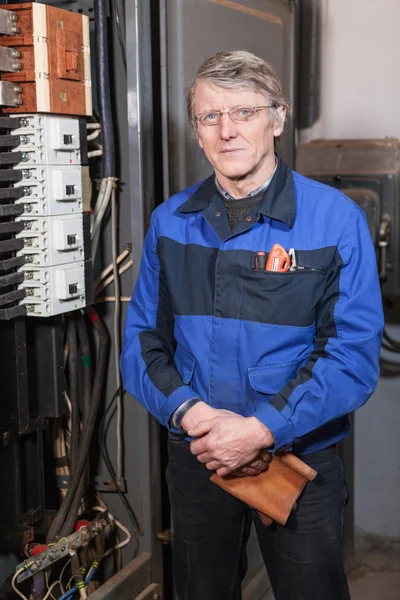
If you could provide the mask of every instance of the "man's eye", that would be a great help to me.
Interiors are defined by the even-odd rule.
[[[239,115],[243,117],[247,117],[251,115],[252,114],[252,110],[249,108],[241,108],[238,112]]]
[[[217,120],[218,116],[218,113],[215,112],[207,114],[205,117],[204,117],[206,121],[212,121]]]

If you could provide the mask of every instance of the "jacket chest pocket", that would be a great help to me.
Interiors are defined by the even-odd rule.
[[[260,271],[252,269],[244,273],[242,294],[241,315],[242,319],[272,324],[304,327],[312,325],[315,320],[315,307],[323,294],[325,286],[325,270],[308,269],[295,271],[280,272]]]

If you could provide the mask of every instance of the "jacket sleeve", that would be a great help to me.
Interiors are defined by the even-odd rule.
[[[316,308],[316,330],[313,350],[304,366],[299,369],[295,378],[291,380],[268,402],[253,414],[270,429],[275,441],[274,450],[284,447],[289,450],[292,444],[310,432],[337,418],[350,413],[364,404],[375,389],[379,376],[379,363],[383,321],[382,303],[374,249],[364,213],[356,207],[339,242],[334,259],[327,273],[324,294]]]
[[[139,276],[129,305],[125,324],[124,337],[120,366],[125,389],[151,412],[161,424],[168,426],[170,417],[177,407],[187,400],[199,397],[191,387],[184,384],[174,362],[176,343],[174,339],[174,319],[167,287],[163,276],[157,251],[158,238],[152,222],[145,240]]]

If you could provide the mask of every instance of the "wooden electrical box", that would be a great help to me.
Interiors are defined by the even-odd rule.
[[[38,3],[9,4],[5,8],[16,12],[18,18],[16,24],[18,31],[16,35],[0,36],[0,46],[7,46],[19,51],[20,55],[17,59],[21,64],[21,70],[11,73],[2,73],[0,79],[18,84],[22,89],[22,105],[16,108],[3,108],[4,112],[19,113],[30,113],[41,112],[83,116],[92,114],[92,96],[90,66],[89,17],[69,11]]]

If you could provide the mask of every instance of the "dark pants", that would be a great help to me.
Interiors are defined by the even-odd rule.
[[[347,494],[341,462],[334,447],[301,458],[319,472],[314,482],[308,483],[285,527],[275,524],[269,528],[263,525],[254,511],[209,481],[210,473],[190,452],[189,443],[176,436],[169,435],[169,460],[167,475],[173,522],[173,571],[177,600],[241,600],[241,583],[246,573],[246,547],[252,520],[255,525],[260,547],[276,600],[350,600],[349,592],[343,566],[341,543],[344,510]]]

